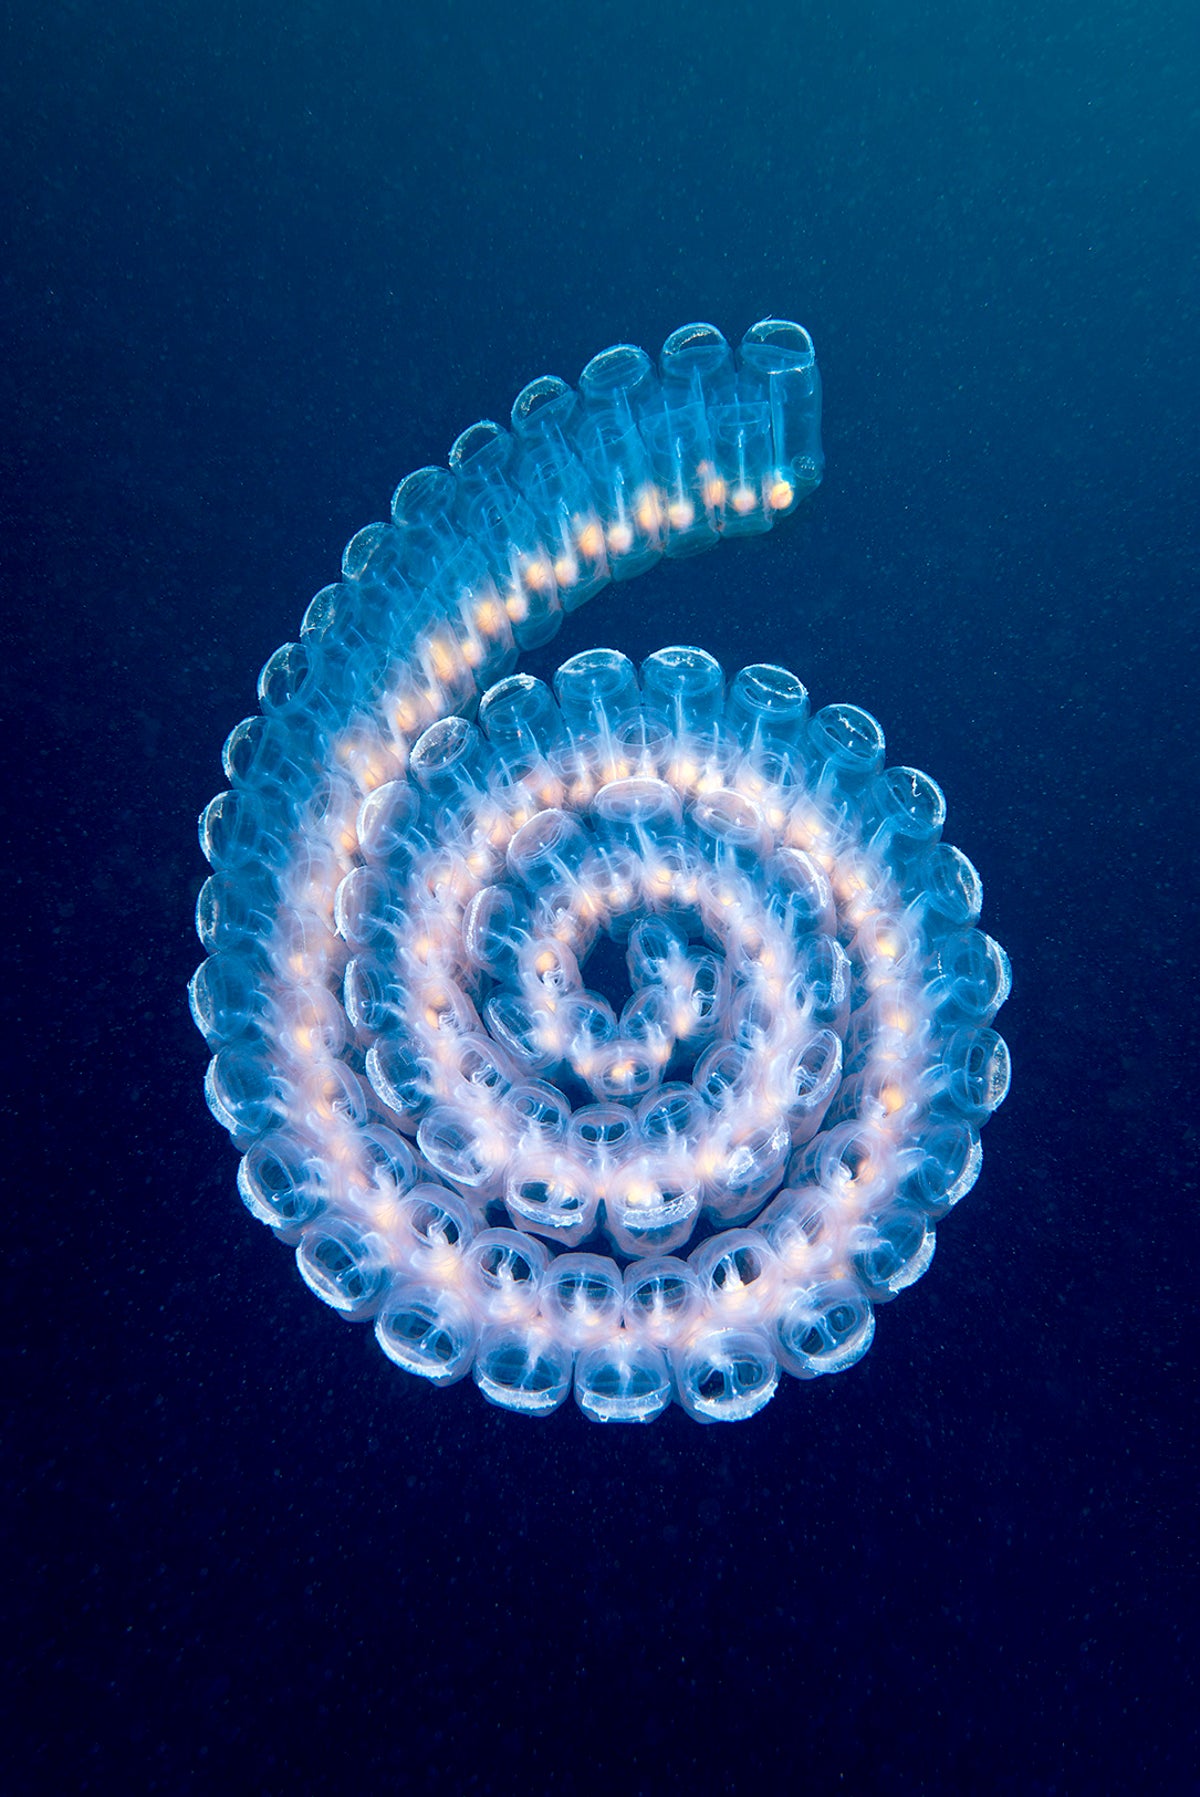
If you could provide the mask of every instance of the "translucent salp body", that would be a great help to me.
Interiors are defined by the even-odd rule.
[[[992,1025],[1011,983],[1005,953],[978,929],[981,883],[967,858],[940,840],[946,804],[936,783],[914,769],[886,767],[881,727],[853,705],[815,711],[795,674],[766,663],[726,676],[702,648],[668,646],[637,668],[617,650],[591,649],[562,665],[550,689],[512,666],[607,582],[773,524],[820,482],[820,387],[810,339],[799,325],[766,319],[734,350],[711,325],[674,331],[658,362],[623,344],[592,358],[577,389],[548,376],[522,389],[508,431],[486,420],[459,435],[447,469],[421,469],[398,485],[389,522],[365,527],[258,683],[262,714],[235,727],[224,749],[228,784],[201,816],[201,844],[212,867],[196,916],[207,958],[191,982],[192,1013],[211,1051],[207,1100],[242,1155],[237,1187],[249,1211],[294,1248],[304,1282],[343,1317],[373,1319],[382,1351],[404,1371],[442,1385],[472,1374],[489,1401],[533,1416],[549,1413],[571,1392],[594,1421],[649,1421],[673,1401],[699,1421],[742,1420],[764,1406],[784,1372],[803,1379],[849,1367],[871,1345],[875,1308],[919,1278],[933,1257],[934,1227],[979,1177],[979,1128],[1007,1091],[1008,1053]]]

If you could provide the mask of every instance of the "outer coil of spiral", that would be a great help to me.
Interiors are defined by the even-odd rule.
[[[636,671],[618,651],[590,650],[560,667],[554,691],[510,669],[517,647],[542,641],[605,581],[774,522],[820,479],[819,390],[811,344],[799,326],[768,320],[747,333],[737,360],[711,326],[686,327],[667,340],[657,373],[642,352],[620,345],[590,362],[577,391],[547,378],[517,396],[512,435],[485,421],[458,438],[448,470],[420,470],[397,489],[391,524],[367,527],[347,547],[341,583],[316,595],[300,635],[263,668],[260,715],[236,727],[225,747],[229,787],[203,813],[200,839],[214,871],[199,899],[198,930],[209,955],[191,983],[192,1011],[213,1052],[206,1095],[243,1155],[238,1184],[247,1208],[291,1244],[309,1287],[347,1317],[372,1317],[385,1354],[435,1384],[473,1375],[490,1401],[533,1415],[552,1411],[570,1391],[593,1419],[649,1421],[674,1399],[699,1420],[740,1420],[770,1400],[782,1368],[802,1378],[844,1369],[871,1345],[874,1305],[915,1281],[932,1259],[935,1223],[978,1178],[979,1128],[1007,1090],[1008,1053],[990,1025],[1010,986],[1004,953],[977,929],[981,884],[965,856],[939,841],[945,801],[927,775],[884,765],[882,732],[866,713],[840,704],[810,716],[805,688],[785,669],[753,666],[726,685],[720,666],[697,648],[664,649]],[[589,989],[606,942],[625,959],[628,995]]]

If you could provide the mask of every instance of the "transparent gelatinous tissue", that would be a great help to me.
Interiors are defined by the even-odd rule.
[[[616,648],[576,653],[544,684],[515,664],[609,582],[773,526],[821,481],[820,386],[811,341],[798,324],[764,319],[734,349],[712,325],[682,326],[653,360],[627,344],[593,357],[575,386],[544,376],[518,394],[508,429],[486,420],[460,434],[443,469],[420,469],[398,485],[388,520],[364,527],[258,683],[262,714],[235,727],[225,747],[227,787],[204,811],[199,834],[211,868],[196,915],[207,958],[191,983],[192,1013],[211,1050],[206,1096],[242,1156],[237,1186],[249,1211],[290,1245],[309,1288],[347,1319],[371,1319],[385,1356],[431,1386],[472,1377],[490,1402],[527,1415],[548,1415],[570,1396],[597,1422],[649,1422],[673,1403],[698,1421],[745,1420],[769,1402],[784,1372],[800,1380],[847,1369],[870,1348],[877,1307],[918,1280],[932,1260],[936,1226],[979,1177],[979,1129],[1007,1092],[1010,1059],[993,1025],[1012,981],[1005,952],[979,929],[982,884],[966,856],[941,840],[946,799],[929,775],[887,763],[882,727],[853,704],[814,705],[794,672],[767,662],[727,674],[701,646],[669,645],[636,666]]]

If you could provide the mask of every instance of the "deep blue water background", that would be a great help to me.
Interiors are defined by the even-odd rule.
[[[1196,1037],[1196,21],[1190,4],[880,4],[608,5],[54,4],[8,25],[5,68],[3,637],[6,722],[8,1248],[13,1351],[5,1753],[14,1790],[990,1791],[1195,1791]],[[253,675],[397,481],[547,367],[572,376],[598,347],[708,317],[734,335],[770,310],[802,319],[815,335],[826,385],[827,483],[797,523],[609,593],[572,620],[539,666],[600,640],[638,656],[670,640],[700,640],[726,662],[785,660],[820,701],[853,698],[885,720],[893,758],[927,767],[949,789],[950,833],[985,873],[987,925],[1012,952],[1014,1092],[988,1130],[982,1183],[945,1226],[926,1282],[884,1314],[869,1358],[847,1377],[785,1388],[751,1426],[702,1430],[674,1410],[648,1430],[598,1430],[569,1409],[538,1425],[488,1410],[472,1386],[426,1393],[305,1292],[287,1258],[236,1203],[233,1156],[202,1103],[203,1050],[185,1011],[199,862],[192,819],[219,784],[219,743],[253,703]]]

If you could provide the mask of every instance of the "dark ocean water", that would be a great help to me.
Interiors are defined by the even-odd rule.
[[[1196,1422],[1196,309],[1197,35],[1190,5],[1094,4],[632,6],[126,5],[30,8],[7,29],[3,550],[6,715],[8,1318],[20,1324],[10,1362],[6,1788],[22,1791],[1195,1791],[1198,1783],[1194,1670]],[[596,1429],[570,1406],[541,1424],[487,1409],[473,1386],[420,1390],[304,1290],[288,1259],[236,1202],[233,1154],[203,1105],[204,1052],[185,1009],[201,865],[192,820],[220,783],[220,741],[253,703],[253,677],[396,483],[546,367],[572,376],[597,348],[708,317],[733,336],[772,310],[807,323],[825,380],[827,481],[799,522],[608,592],[531,662],[536,672],[599,640],[638,656],[682,636],[724,660],[788,662],[820,702],[848,697],[884,719],[893,758],[929,768],[949,790],[950,833],[984,872],[987,924],[1013,956],[1013,1093],[987,1131],[983,1180],[945,1226],[924,1284],[882,1313],[873,1352],[846,1377],[786,1386],[752,1424],[703,1430],[673,1409],[650,1429]]]

